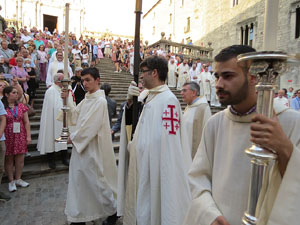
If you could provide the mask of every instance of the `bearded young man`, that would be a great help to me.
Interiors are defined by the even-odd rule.
[[[185,219],[184,225],[240,225],[243,214],[247,207],[248,194],[251,168],[250,159],[243,151],[251,146],[251,142],[264,148],[274,150],[278,155],[278,161],[274,164],[269,187],[261,209],[258,224],[296,224],[299,220],[299,194],[294,190],[298,189],[300,182],[299,176],[296,175],[299,170],[300,160],[299,151],[300,139],[298,130],[300,126],[300,114],[292,110],[274,105],[274,118],[270,119],[262,115],[256,114],[256,103],[257,99],[255,87],[257,77],[250,75],[247,68],[240,67],[237,63],[237,55],[256,51],[248,46],[235,45],[224,49],[215,57],[215,75],[217,79],[216,88],[220,103],[229,107],[225,110],[216,114],[209,119],[204,129],[202,139],[189,172],[189,180],[193,199]]]

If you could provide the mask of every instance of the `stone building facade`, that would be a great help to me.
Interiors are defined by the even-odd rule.
[[[55,29],[59,31],[63,31],[65,26],[65,1],[57,0],[0,0],[2,8],[1,14],[9,21],[16,26],[22,27],[26,26],[30,28],[34,26],[42,30],[47,26],[51,32]],[[85,15],[86,13],[84,5],[85,5],[85,0],[69,0],[70,6],[70,15],[69,30],[79,36],[85,29],[84,25],[85,23]]]
[[[263,44],[264,17],[265,11],[265,0],[167,0],[158,0],[156,4],[143,16],[142,25],[142,32],[144,40],[148,40],[150,44],[158,40],[161,32],[165,32],[167,38],[171,37],[173,41],[182,42],[182,38],[186,43],[190,38],[195,45],[208,46],[209,42],[214,50],[212,55],[215,55],[224,47],[234,44],[245,44],[250,45],[258,50],[262,50]],[[300,52],[300,0],[280,0],[277,39],[277,50],[281,50],[293,54]],[[291,66],[287,73],[280,77],[280,88],[287,88],[291,86],[295,88],[300,88],[300,67]]]

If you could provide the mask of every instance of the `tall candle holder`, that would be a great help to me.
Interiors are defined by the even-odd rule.
[[[63,105],[62,109],[63,113],[63,126],[60,137],[56,138],[55,141],[55,142],[60,143],[67,144],[68,139],[70,134],[67,122],[67,112],[69,109],[69,107],[67,105],[68,98],[64,98],[63,101]],[[64,79],[61,81],[63,88],[62,86],[62,91],[68,91],[69,83],[70,85],[71,81],[70,79]]]
[[[61,82],[63,87],[62,86],[62,91],[68,91],[70,82],[72,81],[69,79],[68,71],[69,63],[68,55],[69,45],[69,14],[70,4],[66,2],[65,9],[65,36],[64,55],[64,78]],[[69,130],[67,122],[67,112],[69,109],[67,106],[67,98],[63,98],[63,105],[62,109],[63,113],[63,126],[62,131],[60,137],[55,139],[55,142],[67,144],[67,143],[69,136]]]
[[[257,113],[267,116],[269,118],[273,118],[273,105],[274,91],[277,86],[275,79],[287,70],[287,63],[292,62],[296,59],[283,52],[273,51],[265,51],[263,52],[254,52],[238,55],[238,62],[241,66],[248,67],[251,75],[256,76],[257,80],[256,91],[257,89]],[[269,173],[269,168],[270,162],[277,159],[277,154],[271,150],[263,148],[254,144],[244,152],[250,157],[251,163],[251,173],[247,209],[242,219],[242,225],[253,225],[257,224],[259,212],[257,212],[258,200],[263,197],[262,187],[263,183],[268,181]]]

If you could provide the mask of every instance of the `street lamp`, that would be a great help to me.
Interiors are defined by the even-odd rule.
[[[135,30],[134,52],[134,80],[138,86],[139,74],[140,54],[140,23],[142,11],[142,0],[136,0],[136,7],[135,11],[136,15]],[[134,132],[137,124],[138,118],[138,103],[136,95],[134,98],[133,96],[133,110],[132,135]]]

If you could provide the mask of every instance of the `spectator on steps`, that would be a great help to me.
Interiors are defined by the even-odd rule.
[[[76,105],[77,105],[84,99],[86,92],[84,88],[83,84],[81,80],[81,73],[83,69],[81,68],[83,67],[76,67],[75,70],[75,76],[72,77],[71,80],[72,83],[71,84],[73,93],[74,93]]]
[[[3,173],[4,175],[4,164],[6,148],[5,143],[5,138],[4,131],[6,124],[6,117],[5,115],[7,114],[3,104],[1,100],[0,102],[0,184],[1,184]],[[10,196],[9,196],[3,192],[0,191],[0,201],[6,201],[10,200]]]
[[[5,107],[7,113],[6,118],[6,127],[4,132],[6,138],[5,142],[6,146],[5,169],[9,180],[8,188],[11,193],[17,190],[16,186],[26,187],[30,184],[21,179],[23,167],[24,167],[24,157],[27,152],[27,145],[31,143],[31,137],[30,126],[27,112],[28,108],[23,104],[18,102],[18,92],[16,88],[10,86],[5,88],[4,87],[2,101]]]
[[[105,84],[101,85],[100,89],[104,90],[107,102],[108,110],[109,115],[110,127],[112,127],[112,119],[116,114],[116,105],[117,107],[116,101],[115,101],[109,97],[109,94],[111,90],[111,85],[108,83],[103,83]]]

